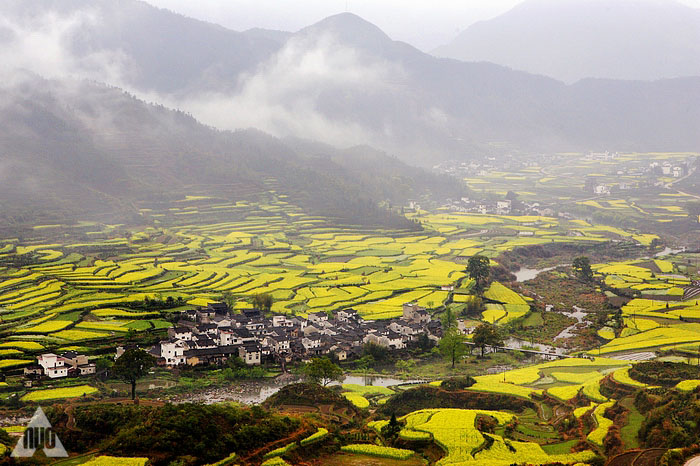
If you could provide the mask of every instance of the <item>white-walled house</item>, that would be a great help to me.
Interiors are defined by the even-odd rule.
[[[52,353],[47,353],[39,356],[38,359],[38,364],[42,367],[44,374],[50,378],[54,378],[67,377],[69,367],[66,363],[65,357],[64,358]]]
[[[314,323],[327,322],[328,320],[328,314],[324,312],[317,312],[315,313],[309,313],[307,318],[310,323]]]
[[[165,359],[166,364],[173,366],[187,363],[184,354],[185,350],[190,349],[184,341],[179,340],[174,342],[165,342],[161,343],[161,357]]]
[[[244,345],[239,348],[239,357],[248,365],[261,365],[261,358],[262,354],[259,346],[252,344],[254,345]]]

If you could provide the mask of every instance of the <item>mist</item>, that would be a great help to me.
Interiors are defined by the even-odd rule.
[[[359,124],[331,118],[319,109],[319,100],[323,94],[344,94],[365,93],[369,95],[391,92],[391,83],[402,75],[402,68],[391,64],[382,63],[363,56],[356,50],[344,46],[330,33],[318,39],[292,38],[273,58],[259,66],[255,73],[241,75],[237,85],[238,91],[230,94],[196,94],[181,100],[171,100],[172,105],[190,112],[205,123],[223,129],[254,127],[280,137],[295,136],[343,146],[356,144],[361,141],[372,141],[375,137]]]

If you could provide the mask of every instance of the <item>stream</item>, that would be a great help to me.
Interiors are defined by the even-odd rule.
[[[561,312],[568,317],[575,318],[577,322],[561,331],[558,335],[554,337],[554,340],[570,338],[575,336],[573,332],[577,325],[583,323],[589,323],[586,319],[587,313],[584,309],[573,305],[573,312]]]

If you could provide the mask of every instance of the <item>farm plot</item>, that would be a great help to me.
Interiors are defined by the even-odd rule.
[[[98,389],[88,385],[81,385],[79,386],[58,388],[32,391],[26,394],[22,398],[23,401],[37,402],[51,400],[80,397],[86,395],[97,393]]]
[[[599,392],[599,382],[608,370],[628,366],[627,362],[604,358],[596,358],[592,360],[580,358],[566,358],[508,371],[498,374],[475,376],[476,383],[467,389],[469,390],[507,394],[527,398],[531,398],[533,394],[539,395],[545,391],[555,398],[565,401],[575,397],[582,389],[584,394],[593,400],[607,401]]]
[[[494,434],[483,434],[475,427],[477,416],[487,416],[493,418],[498,424],[503,425],[516,417],[514,414],[498,411],[455,409],[432,409],[413,412],[405,416],[406,426],[402,432],[403,436],[410,436],[410,432],[429,434],[435,442],[447,452],[446,456],[437,463],[441,465],[455,464],[494,465],[509,465],[515,463],[539,463],[558,462],[569,463],[582,462],[593,457],[593,452],[587,451],[574,454],[550,455],[544,452],[539,444],[532,442],[522,442],[510,440]],[[485,435],[490,438],[487,444]]]

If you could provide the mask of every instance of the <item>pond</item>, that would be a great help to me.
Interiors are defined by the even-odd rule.
[[[545,272],[553,270],[559,266],[550,267],[539,269],[534,269],[530,268],[522,267],[517,271],[514,272],[517,282],[522,282],[536,278],[538,274]]]
[[[366,377],[361,375],[346,375],[341,384],[355,384],[365,386],[379,386],[386,387],[404,384],[410,384],[425,383],[425,380],[407,380],[399,379],[388,376],[371,375]],[[339,384],[338,382],[333,384]]]
[[[177,395],[170,400],[175,403],[197,402],[208,404],[229,401],[233,401],[245,404],[257,404],[261,403],[287,385],[300,382],[302,379],[298,376],[290,374],[284,374],[273,379],[259,379],[234,382],[227,386],[212,388],[196,392]],[[386,387],[394,385],[422,383],[424,380],[404,380],[391,377],[377,376],[346,375],[342,383],[349,384],[382,386]],[[336,381],[333,385],[339,385]]]
[[[511,349],[523,349],[523,348],[546,353],[551,354],[562,355],[566,352],[561,348],[556,347],[552,346],[524,340],[512,337],[510,337],[504,341],[504,347]]]

